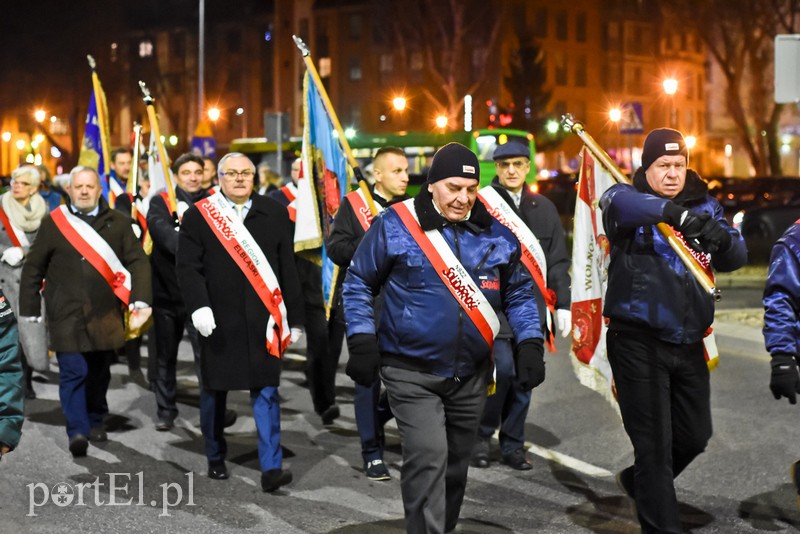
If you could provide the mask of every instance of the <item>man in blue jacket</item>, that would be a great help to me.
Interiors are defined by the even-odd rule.
[[[635,462],[617,476],[622,490],[635,499],[642,532],[682,533],[673,479],[705,448],[712,433],[710,402],[709,370],[705,360],[703,339],[714,318],[714,301],[687,269],[655,226],[664,221],[681,234],[684,244],[705,268],[724,272],[737,269],[746,263],[746,249],[741,235],[727,224],[718,201],[708,195],[707,184],[693,171],[688,169],[688,151],[682,135],[676,130],[661,128],[649,133],[644,143],[641,166],[634,174],[633,185],[617,184],[607,190],[600,200],[605,228],[611,245],[608,285],[603,315],[609,319],[607,348],[623,422],[634,448]]]
[[[464,146],[453,142],[441,148],[434,157],[428,176],[428,185],[415,198],[395,204],[373,220],[350,265],[342,288],[350,357],[345,371],[357,384],[370,385],[381,375],[400,432],[403,455],[401,486],[408,533],[444,533],[456,527],[465,490],[470,457],[486,397],[493,341],[500,327],[496,313],[503,310],[514,334],[517,374],[523,388],[532,389],[544,380],[543,342],[531,278],[520,265],[520,244],[512,232],[490,216],[483,204],[476,201],[480,168],[476,155]],[[377,334],[373,309],[374,297],[382,290],[384,299]]]
[[[763,304],[765,309],[763,333],[767,350],[771,356],[771,373],[770,388],[776,400],[785,396],[792,405],[797,403],[797,395],[800,391],[800,376],[797,363],[798,353],[798,339],[797,335],[800,319],[797,312],[800,308],[800,224],[794,223],[776,243],[772,250],[768,275],[763,298]],[[791,476],[798,493],[798,503],[800,507],[800,461],[792,465]]]

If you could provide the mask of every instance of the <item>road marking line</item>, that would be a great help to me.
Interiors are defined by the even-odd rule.
[[[547,460],[557,463],[575,471],[577,471],[589,476],[596,477],[611,477],[615,474],[605,469],[591,464],[578,459],[526,441],[524,445],[529,452]],[[496,431],[495,438],[499,435]]]

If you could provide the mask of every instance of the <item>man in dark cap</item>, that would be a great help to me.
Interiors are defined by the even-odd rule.
[[[634,447],[635,463],[618,474],[618,484],[636,503],[642,532],[677,533],[682,532],[673,480],[704,450],[712,433],[709,372],[705,357],[703,340],[714,318],[714,299],[687,269],[655,226],[662,221],[673,227],[686,249],[708,270],[733,271],[746,263],[746,249],[742,236],[728,225],[718,202],[708,194],[707,185],[696,172],[687,169],[688,151],[681,132],[663,127],[649,133],[644,144],[641,167],[634,173],[632,185],[616,184],[605,192],[600,201],[605,229],[611,246],[607,293],[603,313],[608,320],[607,349],[623,423]]]
[[[571,331],[569,259],[561,220],[553,203],[545,197],[531,191],[525,184],[530,168],[530,149],[527,143],[512,140],[496,147],[493,157],[497,174],[491,184],[479,191],[478,196],[493,217],[511,230],[519,240],[523,251],[522,264],[533,279],[541,327],[551,351],[555,351],[553,340],[555,325],[565,338]],[[487,399],[471,461],[474,467],[484,468],[490,465],[490,439],[499,425],[499,438],[502,462],[516,470],[528,470],[533,468],[526,457],[524,427],[532,392],[521,387],[515,378],[513,355],[513,335],[505,317],[500,315],[501,329],[494,346],[494,358],[496,373],[496,392]]]
[[[357,384],[370,385],[381,375],[400,432],[403,455],[401,483],[407,532],[443,533],[455,530],[464,495],[471,452],[487,392],[492,346],[500,327],[497,312],[504,312],[515,336],[517,373],[522,387],[530,390],[544,380],[543,343],[531,278],[520,263],[520,244],[511,231],[491,217],[482,203],[476,201],[479,179],[479,163],[475,154],[464,146],[453,142],[441,148],[433,158],[426,185],[415,198],[394,204],[374,219],[348,269],[343,288],[349,355],[346,372]],[[374,299],[382,290],[384,298],[377,329],[373,308]]]

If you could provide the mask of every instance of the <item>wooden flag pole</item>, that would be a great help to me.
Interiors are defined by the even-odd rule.
[[[155,101],[146,85],[143,81],[138,81],[143,94],[143,99],[146,105],[151,129],[151,135],[155,136],[158,151],[165,180],[169,203],[170,213],[177,213],[177,202],[174,189],[170,175],[169,167],[167,164],[167,154],[161,139],[160,130],[155,107]]]
[[[318,92],[337,133],[347,158],[359,183],[359,187],[365,196],[370,211],[373,216],[377,215],[378,211],[363,175],[357,162],[352,154],[352,151],[327,93],[321,81],[316,68],[310,56],[310,51],[305,43],[297,36],[293,34],[293,39],[296,45],[301,52],[303,59],[312,81]]]

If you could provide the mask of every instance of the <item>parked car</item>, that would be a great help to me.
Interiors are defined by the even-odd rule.
[[[767,205],[741,211],[734,216],[734,226],[738,228],[746,241],[748,252],[748,261],[752,264],[762,264],[768,262],[773,245],[789,226],[800,218],[800,195],[796,195],[790,202],[785,204]]]
[[[800,196],[800,178],[779,176],[777,177],[728,178],[716,178],[709,180],[709,193],[716,197],[722,206],[729,221],[735,223],[733,219],[739,212],[763,206],[781,206],[789,204],[795,197]]]

